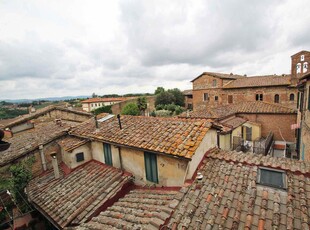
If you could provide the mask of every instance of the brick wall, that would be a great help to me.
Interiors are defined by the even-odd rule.
[[[246,101],[256,101],[256,94],[263,94],[263,101],[267,102],[274,103],[274,98],[277,93],[280,99],[278,104],[285,106],[296,109],[297,103],[297,90],[296,88],[281,86],[275,87],[265,87],[253,88],[231,89],[226,89],[224,90],[220,88],[203,89],[193,90],[193,104],[194,110],[204,109],[208,106],[224,105],[228,104],[228,95],[232,95],[233,103],[235,103]],[[204,93],[208,93],[209,99],[208,101],[204,101]],[[290,94],[294,94],[294,99],[292,102],[290,99]],[[218,96],[217,100],[216,101],[215,96]]]
[[[137,103],[137,99],[139,98],[134,98],[112,105],[112,113],[115,114],[121,114],[122,109],[128,104],[131,103]],[[148,107],[146,111],[146,114],[148,114],[154,110],[155,110],[155,96],[147,96],[146,99],[147,99]]]
[[[274,139],[277,140],[282,141],[284,137],[285,141],[287,141],[291,142],[295,142],[295,130],[291,130],[291,124],[296,124],[297,115],[295,114],[238,114],[241,116],[249,120],[250,121],[256,122],[261,124],[261,133],[262,137],[267,137],[268,134],[271,130],[274,134]]]
[[[294,78],[298,78],[305,74],[310,72],[309,66],[310,62],[310,52],[306,51],[302,51],[296,54],[291,57],[291,73]],[[306,72],[303,71],[303,65],[306,61],[308,64],[308,71]],[[297,64],[300,63],[301,65],[301,73],[297,74]],[[301,58],[301,55],[304,55],[304,59],[302,62]],[[296,81],[295,83],[297,83]]]

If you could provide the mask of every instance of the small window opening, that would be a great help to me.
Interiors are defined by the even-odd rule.
[[[256,101],[263,101],[263,94],[256,94]]]
[[[274,101],[275,103],[279,103],[279,101],[280,99],[278,94],[277,93],[274,97]]]
[[[216,101],[218,101],[218,96],[215,96],[214,99]]]
[[[208,93],[204,93],[203,97],[204,99],[204,101],[208,101],[209,100],[209,96]]]
[[[212,82],[212,86],[215,87],[217,86],[217,80],[214,79]]]
[[[78,153],[76,155],[76,162],[79,162],[84,161],[84,153],[82,152]]]
[[[290,101],[294,101],[295,97],[294,99],[295,95],[293,93],[291,94],[290,95],[289,99],[290,97]]]
[[[262,185],[273,187],[275,188],[286,189],[286,174],[284,171],[280,170],[271,169],[267,168],[259,168],[258,173],[257,183],[261,184]]]

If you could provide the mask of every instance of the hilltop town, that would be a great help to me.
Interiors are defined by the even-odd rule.
[[[250,76],[232,73],[204,72],[198,76],[188,76],[193,88],[181,92],[178,88],[168,89],[159,86],[154,94],[105,97],[95,96],[73,102],[52,103],[42,108],[29,105],[24,115],[1,121],[0,164],[0,229],[7,229],[141,229],[281,229],[309,229],[310,221],[310,68],[310,52],[303,50],[291,56],[291,73],[279,75]]]

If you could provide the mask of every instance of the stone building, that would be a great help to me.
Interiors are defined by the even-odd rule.
[[[301,159],[308,161],[310,161],[310,75],[309,73],[300,78],[300,81],[298,86],[299,92],[300,90],[299,97],[298,109],[297,134],[297,147],[300,154]]]
[[[192,79],[193,87],[192,95],[193,97],[193,109],[196,110],[203,109],[212,106],[222,105],[245,101],[260,101],[276,103],[292,108],[296,108],[297,100],[297,89],[296,87],[299,77],[309,71],[308,64],[310,61],[310,52],[306,51],[300,51],[292,56],[291,59],[292,66],[290,74],[277,75],[255,76],[238,75],[230,73],[230,74],[208,72],[204,72],[193,80]]]

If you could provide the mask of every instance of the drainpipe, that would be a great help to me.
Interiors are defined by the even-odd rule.
[[[117,147],[118,149],[119,156],[120,164],[120,169],[123,170],[122,161],[121,151],[121,147]]]
[[[44,147],[42,143],[39,147],[39,150],[42,164],[43,170],[46,171],[47,169],[47,165],[44,153],[44,151],[43,147]]]
[[[58,164],[56,156],[56,152],[52,152],[54,153],[51,153],[52,160],[52,164],[54,171],[55,179],[58,179],[60,176],[59,171]]]

